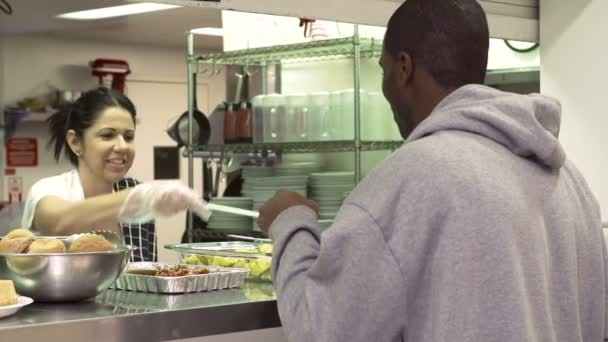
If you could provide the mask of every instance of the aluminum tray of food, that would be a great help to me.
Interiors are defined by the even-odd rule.
[[[178,253],[181,259],[182,263],[193,265],[244,268],[250,270],[247,276],[247,280],[268,282],[272,281],[271,277],[272,251],[272,244],[267,243],[237,242],[230,242],[195,243],[189,244],[167,245],[164,247]]]
[[[272,256],[272,244],[268,243],[245,242],[241,241],[229,241],[227,242],[188,243],[180,244],[165,245],[165,248],[180,253],[188,254],[209,255],[243,258],[257,258],[261,256]]]
[[[250,271],[245,279],[250,280],[268,282],[272,281],[271,274],[272,257],[263,256],[243,258],[239,257],[229,257],[213,255],[187,254],[180,254],[181,262],[190,265],[196,265],[216,267],[231,267],[243,269],[244,268]]]
[[[156,293],[181,293],[198,292],[218,290],[239,287],[244,281],[249,271],[248,269],[217,267],[200,266],[196,265],[181,265],[147,262],[135,262],[129,264],[123,273],[116,281],[113,285],[114,288],[125,290]]]

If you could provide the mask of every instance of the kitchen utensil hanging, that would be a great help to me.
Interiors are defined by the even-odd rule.
[[[206,115],[198,109],[197,100],[197,73],[192,74],[194,79],[193,86],[194,93],[193,102],[193,145],[206,145],[208,142],[211,135],[211,128],[210,123]],[[188,144],[188,111],[185,111],[174,123],[167,131],[168,135],[177,143],[179,148],[180,147]]]

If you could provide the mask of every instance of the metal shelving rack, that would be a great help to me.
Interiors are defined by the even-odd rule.
[[[303,153],[326,152],[348,152],[356,150],[352,140],[342,140],[340,141],[288,142],[256,143],[254,144],[247,143],[233,144],[225,144],[198,146],[194,146],[192,154],[198,158],[215,158],[227,153],[238,154],[248,154],[257,153],[261,154],[269,152],[286,153]],[[402,145],[403,141],[360,141],[360,151],[370,151],[393,150],[398,148]]]
[[[256,48],[218,53],[211,53],[199,55],[193,55],[189,56],[190,62],[198,62],[225,65],[256,65],[260,66],[279,63],[283,64],[288,63],[296,63],[325,60],[352,58],[357,54],[353,47],[357,43],[360,47],[359,53],[365,57],[372,57],[381,55],[382,43],[375,39],[360,38],[356,35],[349,38],[343,38],[314,41],[303,43]]]
[[[189,133],[188,142],[184,154],[188,159],[188,185],[193,188],[193,158],[212,158],[224,153],[269,153],[342,152],[354,151],[355,160],[354,171],[356,184],[361,178],[361,152],[375,150],[394,150],[401,145],[403,141],[361,141],[361,101],[360,97],[361,69],[360,64],[361,58],[379,57],[382,50],[382,42],[375,39],[360,38],[356,24],[353,37],[249,49],[219,53],[194,54],[194,37],[192,32],[187,33],[188,93],[188,129]],[[275,143],[237,144],[195,146],[192,140],[192,134],[194,87],[194,73],[198,72],[200,64],[210,64],[213,71],[217,70],[215,65],[228,65],[261,66],[264,74],[267,65],[332,60],[336,59],[353,59],[354,93],[354,140],[342,141],[295,142]],[[193,218],[191,213],[188,218],[188,241],[192,241]]]

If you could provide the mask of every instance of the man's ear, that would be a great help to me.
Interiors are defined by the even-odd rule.
[[[396,62],[397,62],[397,68],[398,80],[400,85],[405,86],[413,80],[414,68],[414,62],[410,54],[403,52],[399,52]]]
[[[69,147],[72,151],[72,152],[78,156],[82,153],[82,143],[76,132],[73,130],[69,130],[66,134],[66,140]]]

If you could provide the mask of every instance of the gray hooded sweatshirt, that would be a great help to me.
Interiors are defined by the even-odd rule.
[[[274,240],[273,276],[278,295],[279,315],[290,342],[335,341],[484,342],[601,342],[606,331],[606,254],[598,205],[581,174],[566,158],[557,138],[560,124],[560,106],[557,101],[539,95],[525,96],[502,92],[478,85],[469,85],[458,89],[445,98],[413,132],[404,145],[367,176],[344,202],[333,225],[321,234],[313,211],[303,206],[292,207],[279,215],[269,230]]]

